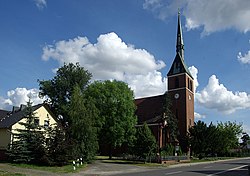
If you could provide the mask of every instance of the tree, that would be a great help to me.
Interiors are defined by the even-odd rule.
[[[48,101],[50,102],[54,112],[56,116],[61,115],[62,119],[60,119],[63,126],[63,127],[68,126],[71,122],[71,118],[68,116],[67,111],[67,107],[69,102],[70,102],[73,90],[73,89],[77,84],[83,92],[86,88],[89,83],[92,76],[89,72],[82,67],[80,67],[79,63],[74,64],[72,63],[68,63],[70,64],[65,64],[60,68],[57,70],[56,75],[53,79],[49,80],[44,80],[42,81],[38,80],[40,88],[39,87],[40,92],[40,96],[45,97],[47,97]]]
[[[250,136],[245,132],[243,132],[242,135],[241,139],[242,141],[241,145],[242,147],[246,147],[247,146],[247,142],[250,140]]]
[[[240,135],[242,132],[242,124],[237,124],[236,122],[232,122],[228,121],[223,123],[222,122],[218,123],[217,127],[218,129],[219,135],[224,137],[221,137],[220,143],[219,145],[220,147],[218,152],[225,155],[225,154],[229,153],[230,149],[232,149],[240,145],[238,139]]]
[[[70,103],[68,107],[69,116],[72,118],[72,123],[70,127],[71,129],[73,144],[72,149],[73,147],[73,157],[76,158],[83,158],[84,161],[87,162],[91,161],[95,156],[98,148],[97,135],[96,127],[94,127],[94,120],[96,117],[96,109],[94,105],[92,100],[89,98],[85,98],[79,86],[75,86],[74,90],[73,91]]]
[[[47,156],[48,154],[49,161],[48,165],[55,165],[59,166],[66,165],[68,162],[69,157],[68,155],[68,151],[70,147],[65,139],[66,139],[65,134],[65,133],[60,126],[60,124],[51,124],[49,123],[49,126],[45,128],[46,144],[46,148],[48,152]],[[49,121],[49,117],[48,120]]]
[[[238,139],[240,134],[242,133],[242,125],[235,122],[225,122],[223,123],[221,122],[214,126],[211,122],[209,126],[208,126],[203,122],[201,121],[197,121],[194,126],[189,129],[190,139],[192,151],[201,158],[206,155],[208,155],[208,154],[225,156],[229,154],[231,148],[232,149],[233,149],[239,145]]]
[[[46,153],[45,144],[45,140],[42,130],[41,132],[41,127],[36,123],[38,120],[33,111],[32,104],[30,100],[27,103],[27,107],[25,110],[24,117],[24,121],[19,122],[20,125],[24,127],[21,128],[16,130],[16,132],[12,134],[13,136],[13,141],[10,145],[9,152],[8,150],[9,157],[12,162],[23,163],[44,164],[48,163],[48,159]]]
[[[95,82],[90,85],[86,91],[86,96],[92,98],[94,102],[96,107],[99,111],[98,119],[95,119],[95,124],[98,128],[99,140],[99,144],[106,144],[109,148],[109,156],[111,159],[113,149],[120,146],[125,143],[129,143],[133,141],[135,132],[135,125],[137,120],[134,113],[135,109],[134,98],[132,90],[128,86],[128,85],[123,82],[114,80],[114,81]]]
[[[178,133],[178,121],[174,114],[173,113],[171,109],[172,109],[172,105],[171,100],[168,94],[166,92],[165,96],[164,113],[164,117],[167,123],[167,126],[170,138],[170,143],[172,143],[172,144],[176,141]]]
[[[194,126],[189,129],[190,136],[190,140],[192,151],[193,152],[201,158],[205,155],[206,149],[207,128],[207,126],[204,122],[200,121],[194,123]]]
[[[134,154],[135,154],[141,158],[146,162],[147,159],[152,157],[152,156],[156,154],[157,150],[157,145],[155,137],[152,133],[152,132],[148,126],[147,123],[144,123],[143,126],[137,128],[136,133],[136,140],[134,146]]]

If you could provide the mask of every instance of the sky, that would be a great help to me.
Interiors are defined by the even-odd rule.
[[[136,98],[151,96],[162,94],[167,90],[167,79],[166,75],[175,57],[176,51],[177,13],[180,8],[183,33],[185,54],[185,62],[194,78],[196,90],[195,95],[195,119],[213,123],[229,121],[235,121],[243,124],[244,131],[250,133],[250,16],[250,0],[220,0],[214,1],[198,0],[71,0],[0,0],[0,59],[1,63],[0,72],[0,109],[9,109],[13,106],[18,106],[27,102],[30,96],[34,104],[44,102],[38,97],[39,89],[38,80],[48,80],[54,77],[57,69],[65,63],[78,63],[93,75],[92,80],[120,80],[126,82],[134,92]]]

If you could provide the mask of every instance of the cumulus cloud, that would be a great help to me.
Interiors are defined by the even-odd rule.
[[[143,5],[144,9],[150,10],[160,18],[164,20],[170,16],[177,13],[172,12],[174,9],[176,12],[179,6],[183,11],[183,13],[186,18],[186,26],[188,30],[196,29],[197,28],[202,27],[203,31],[202,35],[207,35],[213,32],[224,30],[232,28],[245,33],[250,30],[250,22],[249,24],[250,16],[250,0],[237,0],[239,1],[227,0],[212,1],[202,0],[172,0],[168,1],[162,0],[145,0]]]
[[[230,114],[240,109],[245,109],[250,108],[250,95],[249,95],[245,92],[234,92],[227,90],[227,89],[224,85],[219,83],[219,81],[214,74],[209,79],[209,81],[206,87],[202,90],[197,92],[196,95],[196,99],[199,104],[205,107],[210,109],[214,109],[220,112],[222,112],[226,114]]]
[[[194,117],[197,121],[198,120],[206,118],[206,115],[201,114],[196,112],[194,112]]]
[[[27,104],[27,102],[29,101],[29,97],[31,99],[31,103],[32,101],[34,106],[35,105],[43,102],[44,100],[45,99],[40,99],[38,95],[39,95],[39,90],[37,89],[32,89],[20,88],[16,88],[16,89],[8,91],[7,94],[7,98],[0,97],[0,108],[3,109],[10,109],[11,106],[19,106],[22,104]]]
[[[55,59],[61,66],[64,63],[74,63],[78,62],[86,69],[93,74],[93,80],[107,80],[114,79],[123,81],[128,83],[130,87],[134,90],[136,97],[148,96],[160,94],[166,91],[166,79],[163,78],[159,70],[166,66],[162,60],[156,60],[153,55],[144,49],[138,49],[133,46],[134,45],[126,44],[116,33],[113,32],[101,35],[97,38],[97,42],[93,44],[89,41],[87,37],[77,37],[73,39],[59,41],[51,45],[46,45],[43,49],[42,59],[44,60]]]
[[[192,66],[188,68],[190,72],[194,79],[194,92],[196,92],[196,88],[199,86],[198,79],[198,69],[194,66]]]
[[[45,6],[46,8],[47,4],[46,0],[34,0],[35,3],[39,10],[42,10]]]
[[[239,52],[237,57],[239,62],[243,63],[244,64],[250,64],[250,51],[249,51],[245,54],[243,56],[241,52]]]

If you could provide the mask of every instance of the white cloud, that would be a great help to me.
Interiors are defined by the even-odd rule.
[[[46,8],[47,4],[46,0],[34,0],[35,3],[39,10],[42,10],[45,6]]]
[[[34,89],[18,88],[14,89],[16,90],[11,90],[7,92],[7,98],[0,97],[0,108],[3,109],[8,109],[12,106],[19,106],[22,104],[27,104],[27,103],[29,100],[30,97],[31,101],[32,103],[33,101],[33,105],[35,105],[43,102],[44,100],[39,98],[39,91],[38,89]]]
[[[194,112],[194,116],[197,121],[198,118],[198,120],[206,118],[206,115],[201,114],[196,112]]]
[[[219,83],[219,81],[214,74],[209,79],[208,85],[201,91],[197,92],[196,95],[196,99],[199,104],[209,109],[214,109],[218,111],[223,113],[228,114],[235,112],[237,110],[250,108],[250,95],[249,95],[245,92],[237,92],[233,93],[232,91],[227,90],[227,89],[224,85]]]
[[[148,96],[160,94],[166,91],[166,79],[163,78],[159,70],[165,66],[164,62],[160,60],[156,60],[153,55],[148,52],[144,49],[137,49],[132,45],[124,43],[121,38],[118,37],[116,33],[113,32],[101,35],[97,38],[97,43],[91,44],[87,37],[77,37],[67,41],[63,40],[57,42],[53,45],[46,45],[43,49],[42,59],[45,60],[53,59],[58,61],[60,65],[71,62],[74,63],[78,62],[86,69],[93,74],[93,80],[105,80],[114,79],[123,81],[128,83],[129,85],[135,92],[136,97]]]
[[[249,51],[245,54],[243,56],[241,52],[239,52],[237,57],[239,62],[243,63],[244,64],[250,64],[250,51]]]
[[[198,79],[198,69],[194,66],[192,66],[188,68],[190,72],[194,79],[194,92],[196,92],[196,88],[199,86]]]
[[[176,15],[178,7],[183,8],[183,13],[186,18],[186,26],[188,30],[195,29],[201,27],[203,28],[203,35],[207,35],[213,32],[224,30],[232,28],[245,33],[250,31],[250,0],[220,0],[216,1],[200,0],[172,0],[168,1],[162,0],[145,0],[143,7],[146,9],[151,10],[155,14],[161,19],[165,20],[167,18],[172,15]],[[172,12],[174,9],[175,13]]]

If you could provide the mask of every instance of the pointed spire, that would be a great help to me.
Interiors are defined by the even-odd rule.
[[[182,59],[184,60],[184,46],[182,34],[181,20],[180,17],[180,9],[178,9],[178,21],[177,32],[177,36],[176,49],[176,53],[179,53]]]

